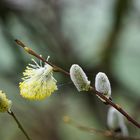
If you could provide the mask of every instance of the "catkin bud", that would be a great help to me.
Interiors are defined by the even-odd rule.
[[[86,75],[80,66],[76,64],[73,64],[70,69],[70,75],[71,79],[76,87],[78,91],[88,91],[90,87],[90,81],[88,81],[88,79]]]
[[[128,131],[126,126],[124,122],[124,117],[123,116],[119,111],[112,107],[110,107],[108,111],[107,120],[107,124],[110,130],[112,130],[120,135],[124,136],[128,136]]]
[[[108,78],[105,73],[101,72],[100,72],[96,75],[95,80],[95,89],[99,92],[103,94],[105,96],[107,97],[105,98],[111,99],[111,86]],[[104,103],[106,101],[104,100],[98,96]]]
[[[8,100],[5,93],[3,93],[0,89],[0,112],[3,112],[10,111],[12,103],[11,100]]]

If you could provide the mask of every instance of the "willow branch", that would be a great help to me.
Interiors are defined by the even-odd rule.
[[[26,131],[24,129],[19,121],[15,115],[13,111],[8,111],[8,114],[11,115],[17,124],[19,128],[23,133],[27,139],[27,140],[31,140],[31,139],[28,135]]]
[[[126,117],[128,121],[135,125],[136,127],[140,128],[140,123],[139,123],[134,119],[125,111],[124,110],[120,105],[116,104],[109,99],[107,98],[101,93],[95,90],[95,88],[91,86],[90,89],[91,93],[97,95],[106,101],[107,104],[113,107],[119,111],[122,115]],[[26,46],[20,41],[19,40],[15,40],[15,41],[20,47],[24,48],[25,51],[31,55],[32,55],[46,63],[50,65],[54,68],[54,71],[57,71],[62,73],[68,76],[70,76],[69,72],[68,72],[61,68],[55,65],[54,65],[51,63],[47,61],[42,57],[40,56],[30,48],[29,48]]]
[[[91,86],[90,91],[92,91],[92,93],[96,92],[94,93],[99,96],[103,99],[110,105],[116,109],[122,114],[123,114],[123,117],[124,115],[127,119],[129,121],[139,128],[140,128],[140,124],[134,119],[125,111],[124,111],[120,105],[116,104],[109,99],[107,98],[101,93],[97,91],[92,87]]]
[[[69,76],[70,75],[69,72],[68,72],[61,68],[47,61],[42,57],[40,56],[31,49],[26,46],[24,45],[26,44],[24,44],[20,41],[16,39],[15,41],[20,47],[24,48],[25,51],[30,54],[41,60],[46,63],[52,66],[55,72],[56,71],[60,72],[64,73],[64,74]]]

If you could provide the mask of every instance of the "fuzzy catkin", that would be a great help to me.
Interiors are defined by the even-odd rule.
[[[99,92],[103,94],[105,97],[106,95],[106,98],[110,99],[111,97],[111,87],[110,82],[108,78],[105,73],[101,72],[100,72],[96,75],[95,80],[95,89]],[[104,103],[105,101],[99,97]]]
[[[83,70],[79,65],[75,64],[73,64],[70,69],[70,77],[78,91],[80,92],[81,91],[88,91],[90,87],[90,82],[87,77]]]
[[[119,134],[123,136],[128,136],[128,131],[126,126],[124,120],[123,116],[119,111],[112,107],[110,107],[108,111],[107,120],[107,124],[110,130],[113,130],[115,133],[115,130],[121,129],[120,130]]]

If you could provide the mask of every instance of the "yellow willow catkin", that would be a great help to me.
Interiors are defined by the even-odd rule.
[[[33,100],[40,100],[50,96],[56,89],[57,91],[57,84],[56,86],[57,81],[54,79],[53,74],[53,67],[48,64],[46,64],[43,66],[42,67],[42,62],[40,62],[40,66],[35,60],[33,60],[35,64],[36,65],[30,64],[28,65],[24,73],[23,74],[24,78],[22,78],[23,81],[19,83],[20,90],[20,94],[25,98]]]
[[[3,112],[10,111],[12,103],[11,100],[7,99],[6,94],[2,91],[0,89],[0,112]]]

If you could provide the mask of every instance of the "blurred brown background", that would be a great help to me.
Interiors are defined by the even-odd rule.
[[[0,88],[7,93],[9,98],[13,101],[13,109],[16,114],[33,140],[81,140],[106,139],[100,135],[87,133],[79,130],[73,127],[63,123],[62,119],[63,115],[68,115],[76,121],[84,125],[101,129],[107,129],[106,124],[107,107],[95,96],[85,93],[78,93],[68,77],[58,73],[54,75],[58,80],[59,90],[47,99],[40,101],[31,101],[23,99],[19,94],[18,84],[21,80],[22,74],[31,57],[15,44],[14,39],[18,39],[21,40],[34,50],[46,58],[49,54],[51,56],[50,61],[55,64],[67,70],[68,70],[73,63],[79,64],[84,70],[94,85],[94,78],[97,72],[101,71],[106,73],[111,81],[112,89],[112,96],[114,101],[118,103],[130,114],[137,120],[140,122],[140,101],[139,103],[140,95],[140,23],[140,0],[1,0],[0,3]],[[0,113],[0,140],[25,140],[25,138],[18,128],[13,119],[7,113]],[[134,126],[126,121],[129,131],[130,136],[135,136],[140,137],[140,131]]]

